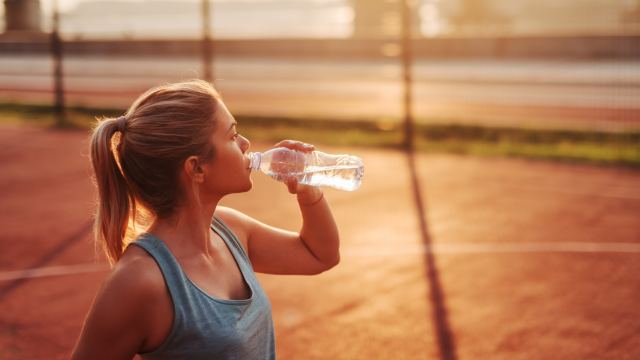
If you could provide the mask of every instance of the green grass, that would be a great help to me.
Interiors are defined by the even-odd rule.
[[[25,125],[36,127],[58,127],[57,118],[52,107],[47,105],[28,105],[6,104],[0,104],[0,123],[6,124]],[[73,128],[88,129],[93,125],[95,117],[110,116],[117,116],[122,114],[123,110],[107,109],[94,109],[78,107],[65,110],[64,122],[63,128]]]
[[[415,147],[418,151],[430,153],[450,153],[494,157],[513,157],[605,165],[617,165],[640,167],[640,132],[628,133],[612,133],[585,131],[551,130],[480,127],[482,126],[418,124],[415,129]],[[240,133],[254,141],[276,142],[285,139],[296,139],[318,145],[329,145],[394,148],[403,148],[403,129],[400,124],[389,121],[349,121],[326,119],[313,120],[238,116]],[[56,127],[56,119],[50,106],[41,106],[0,104],[0,123],[8,123],[42,127]],[[71,108],[66,111],[66,127],[87,129],[91,127],[96,117],[121,115],[124,110],[108,109]]]
[[[446,125],[432,125],[419,128],[415,147],[421,151],[466,154],[484,156],[503,156],[542,159],[569,162],[583,162],[595,164],[640,167],[640,132],[624,133],[611,133],[588,131],[550,130],[501,128],[490,128],[474,126]]]
[[[460,141],[450,140],[437,142],[420,140],[417,145],[418,150],[433,153],[451,153],[482,156],[489,157],[502,156],[550,160],[579,163],[588,163],[606,165],[621,165],[635,167],[640,167],[640,145],[593,143],[571,143],[567,142],[555,143],[525,143],[503,142],[497,143],[477,141]]]

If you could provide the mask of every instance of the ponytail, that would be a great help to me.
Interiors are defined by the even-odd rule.
[[[98,200],[94,228],[96,244],[103,249],[112,264],[121,258],[127,245],[150,226],[155,219],[166,217],[173,213],[181,199],[179,176],[180,167],[189,156],[198,154],[211,160],[215,155],[215,149],[211,143],[211,137],[216,130],[215,114],[218,108],[219,96],[211,84],[201,80],[162,85],[151,89],[140,96],[126,112],[126,117],[108,118],[98,121],[90,140],[90,154],[98,192]]]
[[[129,225],[130,218],[135,212],[135,202],[131,193],[128,189],[127,183],[115,155],[113,145],[114,136],[118,131],[118,119],[107,118],[99,122],[92,135],[90,148],[91,160],[95,176],[95,180],[98,190],[98,201],[94,227],[94,231],[97,244],[100,244],[105,252],[110,263],[114,264],[123,254],[125,247],[125,239]],[[121,147],[119,143],[115,151]],[[121,141],[122,132],[119,137]]]

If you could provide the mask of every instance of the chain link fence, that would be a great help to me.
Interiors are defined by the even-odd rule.
[[[242,117],[296,119],[371,124],[380,131],[391,131],[410,118],[416,130],[432,141],[453,137],[465,139],[530,141],[531,131],[552,131],[555,137],[569,133],[588,142],[610,137],[618,150],[639,153],[640,111],[640,2],[623,0],[545,1],[449,0],[376,0],[277,0],[269,1],[191,0],[107,1],[95,0],[40,1],[39,33],[10,30],[6,18],[0,44],[0,101],[6,103],[55,104],[55,59],[51,33],[57,28],[61,42],[60,97],[65,107],[126,108],[139,93],[154,85],[193,78],[209,78],[219,90],[233,113]],[[402,43],[403,20],[406,24],[411,41]],[[404,2],[411,9],[404,21],[401,10]],[[57,27],[54,21],[55,5],[59,13]],[[404,104],[409,90],[411,104]],[[403,63],[403,54],[411,57]]]

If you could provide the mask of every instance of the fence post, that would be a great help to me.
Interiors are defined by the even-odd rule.
[[[213,46],[211,38],[210,19],[210,0],[202,0],[202,22],[203,20],[202,29],[202,49],[203,71],[203,76],[206,81],[211,82],[213,81],[212,56],[213,50]]]
[[[401,16],[402,24],[401,39],[402,49],[401,54],[403,78],[403,85],[404,95],[403,99],[404,135],[404,146],[409,151],[413,151],[414,147],[414,121],[412,109],[413,94],[412,93],[412,56],[411,15],[411,2],[414,0],[401,0]]]
[[[52,16],[51,49],[51,53],[53,61],[54,101],[54,109],[57,127],[64,127],[66,122],[65,119],[65,107],[63,81],[62,56],[62,42],[59,33],[59,14],[57,0],[54,0],[52,5],[53,7]]]

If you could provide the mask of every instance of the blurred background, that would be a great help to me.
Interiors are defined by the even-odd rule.
[[[638,164],[639,53],[640,3],[630,0],[521,1],[463,0],[408,1],[409,77],[407,84],[402,58],[403,21],[400,1],[295,0],[191,1],[113,1],[72,0],[6,1],[4,8],[4,32],[0,38],[0,101],[5,104],[44,105],[73,108],[126,109],[132,98],[155,84],[199,77],[213,81],[236,116],[251,118],[259,126],[258,118],[324,120],[323,124],[373,131],[376,143],[393,146],[403,142],[403,135],[395,133],[410,111],[421,148],[444,151],[522,154],[528,156]],[[408,90],[411,98],[409,106],[403,102]]]
[[[286,358],[330,359],[381,358],[639,358],[640,284],[637,278],[640,244],[640,0],[619,0],[4,0],[0,10],[0,224],[6,228],[0,244],[0,306],[11,310],[0,316],[0,358],[63,358],[73,344],[82,319],[106,270],[103,260],[91,264],[90,225],[93,196],[85,150],[87,132],[96,117],[122,114],[137,96],[152,86],[198,77],[212,81],[239,122],[239,129],[259,150],[285,138],[301,139],[332,151],[360,154],[368,166],[362,190],[351,195],[328,190],[346,241],[341,268],[313,279],[260,277],[274,304],[279,353]],[[295,230],[300,225],[296,209],[277,186],[258,177],[255,192],[231,199],[226,203],[270,223]],[[55,300],[51,310],[35,310],[41,302]],[[332,297],[328,305],[316,293],[316,288]],[[286,203],[274,211],[264,204]],[[51,235],[52,242],[42,240],[42,232]]]

